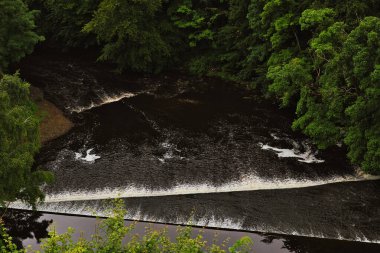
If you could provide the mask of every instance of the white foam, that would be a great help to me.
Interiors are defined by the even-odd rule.
[[[87,106],[74,108],[75,109],[71,109],[71,112],[81,113],[82,112],[89,110],[93,108],[102,106],[103,105],[112,103],[117,102],[121,100],[126,98],[130,98],[135,96],[138,95],[133,93],[127,92],[126,92],[116,96],[111,96],[105,95],[105,96],[101,98],[101,102],[97,103],[95,103],[91,102],[91,104]]]
[[[302,236],[305,237],[327,239],[334,239],[346,241],[352,241],[369,243],[380,244],[380,240],[370,240],[365,235],[360,232],[356,234],[355,238],[349,238],[343,237],[339,231],[336,231],[336,236],[327,236],[320,232],[316,232],[311,227],[309,231],[300,232],[295,230],[284,231],[276,227],[269,226],[264,224],[247,227],[245,224],[244,219],[234,219],[229,217],[221,218],[217,218],[212,213],[195,220],[194,218],[187,219],[183,217],[178,217],[174,216],[165,219],[152,216],[145,214],[139,209],[131,213],[127,213],[125,219],[164,224],[186,225],[204,227],[208,228],[229,229],[265,233],[270,233],[284,235]],[[98,204],[96,210],[93,208],[89,208],[84,205],[77,205],[58,202],[59,203],[50,203],[39,205],[36,210],[43,212],[47,212],[76,215],[80,215],[104,217],[109,217],[109,213],[107,207]],[[31,208],[21,203],[12,203],[9,208],[24,209],[30,210]]]
[[[142,187],[128,186],[129,187],[107,188],[101,189],[94,191],[70,191],[47,195],[44,202],[57,202],[76,201],[95,200],[119,198],[150,197],[164,196],[183,195],[195,194],[218,193],[262,190],[285,189],[299,188],[303,188],[341,182],[348,182],[370,180],[378,180],[380,177],[370,177],[372,178],[356,176],[338,176],[327,179],[313,180],[299,180],[295,179],[283,180],[268,180],[254,176],[247,175],[242,177],[240,180],[224,184],[220,186],[216,186],[208,184],[188,184],[178,185],[168,189],[161,189],[153,190]]]
[[[92,150],[93,152],[93,147],[92,149],[88,149],[86,152],[86,156],[83,156],[83,154],[79,153],[76,152],[75,155],[75,159],[78,160],[84,161],[88,163],[94,163],[96,160],[101,158],[101,157],[95,154],[91,154]]]
[[[139,210],[133,215],[129,215],[127,214],[125,218],[131,220],[137,220],[146,222],[159,223],[165,224],[186,225],[210,228],[224,229],[241,230],[254,232],[267,233],[271,233],[283,235],[290,235],[308,237],[312,238],[331,239],[336,239],[346,241],[353,241],[371,243],[380,244],[380,240],[370,240],[363,235],[359,235],[357,234],[355,238],[346,238],[342,236],[338,231],[335,236],[330,237],[326,236],[321,232],[317,233],[311,227],[309,231],[300,232],[296,231],[283,231],[278,228],[273,227],[265,225],[257,225],[249,227],[245,225],[244,219],[234,219],[229,217],[221,218],[217,218],[212,214],[206,215],[198,220],[175,217],[166,220],[161,218],[153,217],[147,215],[143,215],[141,210]]]
[[[263,150],[270,150],[276,152],[277,156],[283,158],[298,158],[299,163],[300,162],[307,163],[322,163],[326,161],[316,158],[315,154],[312,153],[311,149],[308,148],[304,153],[296,151],[295,149],[283,149],[274,147],[264,144],[261,143],[259,144]]]
[[[307,163],[322,163],[326,161],[316,158],[317,152],[313,152],[311,147],[308,143],[307,141],[303,141],[300,143],[292,139],[285,135],[280,137],[277,133],[270,133],[271,137],[276,141],[284,141],[292,145],[294,147],[291,149],[284,149],[271,146],[266,144],[260,143],[259,142],[260,147],[264,150],[269,150],[274,151],[277,155],[278,157],[283,158],[298,158],[299,163],[300,162]],[[307,151],[304,152],[300,151],[301,147]]]
[[[163,148],[167,151],[163,154],[163,156],[157,159],[162,163],[166,163],[166,161],[176,158],[182,160],[186,158],[175,154],[176,153],[181,153],[181,150],[178,149],[175,144],[170,143],[168,140],[167,140],[160,144],[162,148]]]
[[[270,134],[273,139],[276,140],[280,140],[280,136],[279,138],[276,133],[272,133]]]

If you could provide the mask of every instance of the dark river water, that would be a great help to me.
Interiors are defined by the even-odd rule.
[[[46,98],[56,104],[75,124],[74,129],[64,136],[45,145],[38,159],[38,164],[55,173],[55,183],[44,188],[47,194],[46,203],[38,207],[38,211],[80,215],[103,214],[107,206],[105,199],[124,198],[128,212],[127,219],[174,224],[187,224],[190,218],[193,224],[200,226],[279,234],[284,235],[278,239],[259,238],[271,246],[279,241],[284,246],[289,235],[335,239],[335,240],[310,239],[312,246],[318,248],[317,240],[333,245],[340,240],[338,245],[371,245],[379,250],[379,244],[348,243],[350,241],[380,243],[380,181],[368,180],[349,166],[342,149],[337,146],[319,153],[308,139],[290,130],[293,115],[287,111],[278,109],[277,105],[243,89],[215,79],[203,79],[188,77],[175,73],[158,76],[119,75],[106,66],[91,63],[83,57],[48,52],[36,54],[24,61],[21,67],[21,74],[30,82],[44,90]],[[329,252],[327,251],[307,251],[309,240],[293,238],[287,252]],[[295,240],[306,249],[290,251]],[[23,205],[15,203],[12,207],[26,209]],[[371,252],[359,250],[354,252]]]

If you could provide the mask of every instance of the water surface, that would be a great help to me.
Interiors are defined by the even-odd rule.
[[[304,136],[290,130],[293,115],[285,110],[280,110],[273,101],[261,99],[250,91],[216,79],[201,79],[173,73],[159,76],[121,75],[115,73],[107,66],[91,63],[86,59],[71,55],[53,52],[37,53],[25,60],[21,67],[21,73],[29,81],[44,90],[47,98],[61,108],[76,125],[68,134],[48,143],[41,151],[37,163],[55,174],[56,182],[44,189],[47,194],[46,203],[38,207],[39,211],[84,215],[92,213],[102,214],[105,208],[104,199],[123,198],[129,211],[128,218],[146,221],[179,224],[186,224],[192,212],[195,224],[210,227],[303,236],[378,243],[380,239],[379,181],[365,181],[346,160],[344,149],[337,146],[325,151],[320,151]],[[15,208],[27,208],[16,203]]]

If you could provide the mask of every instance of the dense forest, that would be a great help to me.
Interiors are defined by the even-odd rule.
[[[10,66],[32,52],[35,45],[42,43],[58,46],[64,50],[75,48],[92,49],[98,52],[98,60],[113,63],[118,71],[157,73],[179,68],[191,74],[215,76],[261,92],[263,96],[277,98],[279,106],[291,108],[295,113],[293,129],[307,134],[321,150],[336,145],[345,145],[351,162],[366,172],[380,173],[380,6],[378,0],[358,1],[309,0],[300,2],[291,0],[123,0],[0,0],[0,72],[3,77],[0,84],[1,97],[0,126],[1,181],[21,175],[13,167],[24,168],[24,172],[31,171],[32,157],[38,151],[37,132],[38,118],[27,96],[28,85],[17,76],[2,75],[10,71]],[[1,201],[23,199],[33,203],[40,195],[37,188],[50,175],[34,173],[32,178],[12,179],[9,184],[0,184]]]

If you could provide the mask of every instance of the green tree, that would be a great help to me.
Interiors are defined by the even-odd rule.
[[[5,71],[9,64],[18,61],[26,55],[32,52],[35,44],[43,40],[43,38],[35,33],[35,24],[34,22],[36,11],[29,11],[26,4],[21,0],[0,0],[0,74]]]
[[[99,4],[100,0],[84,0],[80,1],[74,0],[26,0],[32,8],[37,8],[41,10],[41,14],[39,17],[39,29],[48,37],[50,41],[58,42],[63,47],[80,47],[85,48],[96,45],[97,41],[94,35],[82,32],[83,27],[92,19],[93,15]]]
[[[365,170],[373,173],[380,172],[380,116],[379,112],[380,108],[380,81],[379,77],[380,59],[380,18],[374,17],[365,17],[351,32],[348,25],[340,22],[333,24],[311,41],[311,47],[318,59],[317,63],[322,65],[325,70],[320,77],[320,85],[321,103],[324,107],[318,117],[330,123],[331,127],[336,133],[334,139],[339,141],[343,138],[349,149],[348,156],[354,163],[359,165]],[[322,138],[330,138],[328,135]]]
[[[7,231],[4,226],[1,219],[0,220],[0,253],[25,253],[25,251],[23,250],[19,250],[16,244],[12,241],[14,239],[8,235]]]
[[[215,46],[216,48],[215,38],[220,21],[224,19],[227,14],[220,6],[220,1],[194,1],[184,0],[182,1],[173,1],[171,7],[173,11],[169,12],[170,18],[174,24],[185,36],[183,39],[186,45],[187,53],[182,56],[182,61],[187,63],[187,68],[192,74],[201,75],[210,73],[213,68],[216,55]]]
[[[379,39],[380,29],[378,23],[379,18],[368,16],[372,14],[379,15],[375,1],[342,1],[336,2],[311,0],[301,2],[272,0],[267,2],[262,6],[255,5],[250,7],[249,11],[255,13],[248,15],[252,27],[259,27],[260,34],[255,35],[262,38],[268,53],[261,65],[265,67],[269,93],[278,97],[282,106],[296,106],[296,119],[293,124],[294,129],[300,130],[309,136],[322,149],[344,142],[349,148],[348,156],[354,164],[358,165],[367,172],[380,173],[379,158],[379,110],[378,103],[379,83],[377,76],[380,55],[379,50]],[[257,51],[251,51],[255,54],[249,57],[256,57]]]
[[[43,194],[40,189],[40,186],[51,179],[51,175],[49,173],[32,169],[34,160],[34,156],[38,151],[40,146],[39,137],[39,126],[40,120],[36,113],[36,108],[29,97],[29,84],[21,80],[17,74],[15,75],[5,75],[0,81],[0,206],[5,206],[7,202],[19,200],[26,202],[33,205],[38,201],[43,199]]]
[[[379,124],[380,118],[378,112],[380,108],[376,101],[379,101],[379,81],[377,77],[380,56],[379,45],[380,31],[379,18],[373,17],[365,17],[355,28],[352,22],[337,21],[333,18],[339,15],[332,9],[306,9],[298,21],[301,31],[311,31],[313,36],[304,50],[298,50],[287,48],[274,52],[268,62],[268,79],[273,81],[269,87],[269,91],[279,95],[284,106],[289,105],[292,101],[296,101],[298,117],[293,124],[293,128],[302,130],[305,134],[309,135],[320,148],[327,148],[344,140],[349,149],[348,156],[354,164],[360,165],[364,170],[373,173],[380,172],[379,159],[380,144],[379,139]]]
[[[100,4],[98,10],[95,12],[94,17],[84,28],[84,32],[95,33],[99,41],[104,44],[101,55],[98,59],[115,62],[120,70],[127,69],[138,71],[156,72],[167,66],[172,56],[173,48],[171,44],[167,41],[168,37],[164,35],[171,30],[171,28],[162,12],[162,0],[128,0],[124,1],[118,0],[103,0]]]

